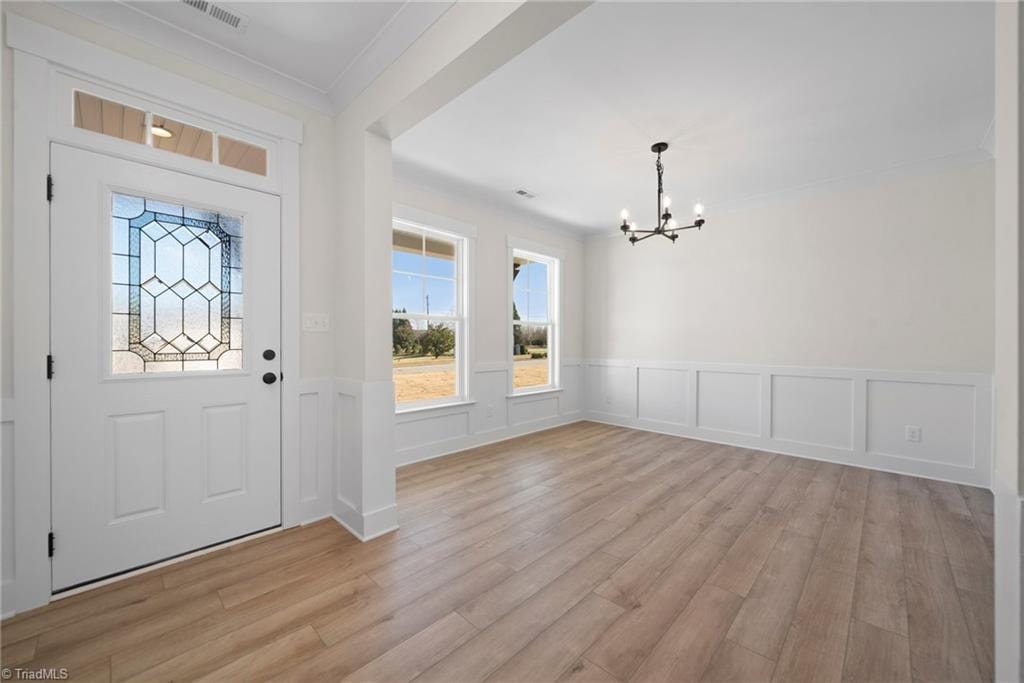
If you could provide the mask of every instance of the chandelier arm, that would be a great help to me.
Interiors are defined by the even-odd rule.
[[[653,231],[635,231],[640,232],[647,233],[642,237],[637,237],[634,241],[634,243],[645,240],[658,234],[660,234]]]
[[[669,232],[673,233],[675,232],[697,228],[702,227],[696,224],[692,225],[674,228],[670,230],[666,230],[665,232]]]

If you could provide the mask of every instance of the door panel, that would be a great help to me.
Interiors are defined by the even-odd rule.
[[[51,165],[57,187],[51,208],[52,351],[56,365],[52,385],[52,521],[56,544],[53,562],[53,587],[56,591],[280,524],[280,383],[264,383],[263,374],[279,375],[280,357],[265,361],[262,349],[280,349],[280,214],[278,197],[56,144],[51,148]]]

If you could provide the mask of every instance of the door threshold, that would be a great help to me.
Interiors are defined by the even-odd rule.
[[[54,602],[98,588],[192,559],[252,540],[274,534],[283,530],[283,525],[278,525],[206,546],[177,555],[93,580],[51,593],[50,603]]]

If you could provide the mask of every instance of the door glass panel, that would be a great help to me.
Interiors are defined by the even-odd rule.
[[[236,370],[242,368],[242,230],[240,218],[149,199],[114,193],[112,205],[112,374],[195,371],[200,370]]]

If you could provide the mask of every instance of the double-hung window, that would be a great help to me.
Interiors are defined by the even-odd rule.
[[[399,410],[463,400],[466,394],[465,363],[465,317],[464,264],[465,238],[398,220],[393,222],[392,259],[393,373],[396,405]]]
[[[557,359],[558,339],[558,258],[513,247],[511,255],[512,309],[512,383],[513,393],[536,391],[558,387]]]

